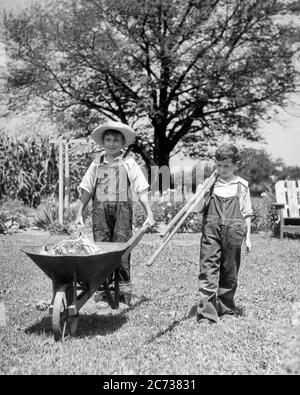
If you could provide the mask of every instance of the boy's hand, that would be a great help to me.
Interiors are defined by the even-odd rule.
[[[148,215],[143,225],[144,226],[149,225],[147,226],[152,227],[155,223],[155,221],[153,215]]]
[[[246,249],[244,252],[246,254],[250,252],[252,247],[252,245],[251,241],[249,237],[247,237],[245,241]]]
[[[83,216],[81,215],[80,214],[77,218],[75,223],[77,227],[83,227],[85,226]]]

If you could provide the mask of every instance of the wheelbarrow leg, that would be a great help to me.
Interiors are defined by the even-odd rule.
[[[113,298],[110,290],[108,285],[108,281],[106,280],[103,284],[103,285],[105,292],[107,300],[107,301],[111,307],[112,309],[116,309],[117,308],[115,304],[114,298]]]
[[[56,292],[53,305],[52,318],[52,325],[54,337],[55,341],[64,340],[68,335],[75,336],[78,322],[78,317],[76,309],[70,310],[70,307],[73,307],[73,286],[67,284],[60,286]]]
[[[119,269],[118,267],[115,271],[114,276],[114,304],[116,309],[120,308],[119,307],[119,298],[120,294],[119,281]]]
[[[56,282],[54,277],[52,274],[52,289],[53,293],[51,301],[49,308],[49,315],[52,316],[53,311],[53,307],[56,294],[57,290],[58,290],[59,286]]]

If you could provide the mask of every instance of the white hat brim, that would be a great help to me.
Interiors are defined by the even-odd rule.
[[[100,146],[103,147],[103,135],[105,131],[110,130],[115,130],[120,132],[124,136],[125,142],[125,146],[129,146],[129,145],[133,144],[134,141],[136,136],[134,130],[129,126],[120,122],[114,122],[112,121],[97,127],[97,128],[94,129],[91,135],[92,139]]]

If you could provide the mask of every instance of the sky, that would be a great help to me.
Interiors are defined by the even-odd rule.
[[[264,143],[255,144],[255,148],[265,148],[268,153],[275,159],[282,158],[287,165],[294,166],[300,166],[300,91],[290,98],[291,104],[284,110],[279,110],[278,115],[274,116],[269,123],[261,122],[259,129],[265,141]],[[9,10],[11,9],[18,10],[34,1],[32,0],[0,0],[0,10]],[[0,67],[1,65],[1,47],[0,49]]]
[[[31,2],[33,1],[31,0],[0,0],[0,8],[3,9],[12,9],[20,8],[25,6]]]

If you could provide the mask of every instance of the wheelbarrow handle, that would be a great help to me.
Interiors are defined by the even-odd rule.
[[[124,254],[123,257],[129,255],[131,252],[141,240],[144,235],[148,229],[149,229],[150,225],[146,224],[136,232],[134,234],[127,243],[127,246]]]

